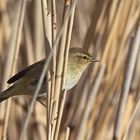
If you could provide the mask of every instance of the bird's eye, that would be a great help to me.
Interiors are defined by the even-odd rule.
[[[86,61],[87,57],[86,56],[83,57]]]

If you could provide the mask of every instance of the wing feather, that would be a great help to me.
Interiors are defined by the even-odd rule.
[[[37,62],[27,67],[21,71],[16,74],[7,81],[8,84],[14,83],[15,82],[21,78],[29,72],[30,70],[35,69],[35,68],[41,66],[39,65],[44,65],[45,59],[42,60]]]

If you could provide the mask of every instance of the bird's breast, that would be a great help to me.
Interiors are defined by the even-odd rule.
[[[77,70],[71,69],[67,69],[66,77],[65,82],[65,87],[63,88],[68,89],[70,89],[74,87],[76,85],[80,78],[82,74],[82,72]]]

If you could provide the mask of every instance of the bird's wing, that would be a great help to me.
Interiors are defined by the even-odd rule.
[[[45,60],[44,62],[44,60],[46,59],[44,59],[31,65],[24,69],[18,73],[16,74],[7,81],[8,85],[9,84],[13,83],[21,78],[27,73],[31,70],[42,65],[44,65]]]

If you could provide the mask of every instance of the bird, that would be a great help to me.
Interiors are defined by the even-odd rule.
[[[9,98],[10,97],[18,95],[28,95],[32,96],[34,93],[39,80],[40,76],[45,64],[46,60],[46,58],[44,58],[44,59],[33,64],[27,67],[16,74],[7,81],[8,84],[14,84],[4,91],[0,93],[0,102],[1,102]],[[64,89],[68,90],[74,87],[78,82],[83,72],[84,72],[88,65],[92,63],[93,62],[99,62],[99,61],[93,58],[85,49],[76,47],[74,47],[69,49],[69,54],[66,72],[66,75]],[[46,77],[45,77],[41,88],[38,96],[42,96],[46,91]]]

